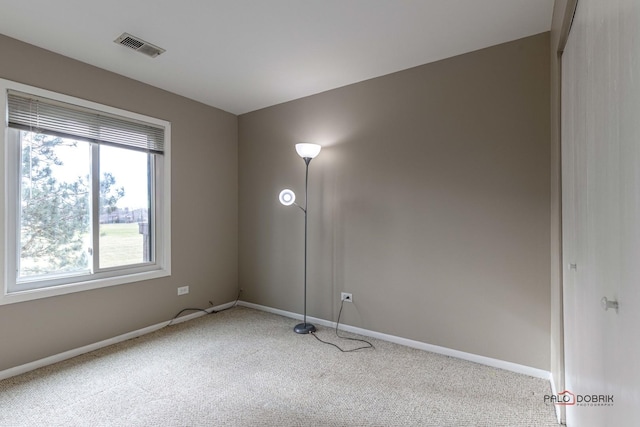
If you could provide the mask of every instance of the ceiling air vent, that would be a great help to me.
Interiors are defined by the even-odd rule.
[[[114,42],[144,54],[153,58],[165,52],[166,50],[145,41],[128,33],[124,33],[117,38]]]

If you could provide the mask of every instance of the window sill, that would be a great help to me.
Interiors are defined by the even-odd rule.
[[[7,293],[6,285],[0,296],[0,305],[12,304],[73,293],[102,288],[170,276],[170,271],[165,269],[161,269],[151,271],[136,273],[114,277],[90,280],[84,282],[80,282],[50,287]]]

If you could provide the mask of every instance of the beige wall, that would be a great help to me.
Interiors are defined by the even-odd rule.
[[[208,307],[209,299],[217,305],[235,300],[237,284],[237,117],[228,113],[0,35],[0,77],[170,121],[172,126],[172,277],[124,285],[22,303],[0,306],[0,370],[12,367],[167,320],[186,307]],[[177,297],[176,287],[190,285],[190,295]]]
[[[302,200],[304,165],[292,147],[298,141],[320,142],[325,149],[310,166],[310,213],[309,315],[336,320],[340,291],[353,292],[355,303],[345,308],[342,321],[351,325],[543,369],[550,369],[550,257],[549,34],[542,34],[243,115],[238,119],[233,115],[0,35],[0,77],[172,121],[173,185],[173,275],[167,278],[0,307],[1,370],[167,320],[183,307],[225,303],[235,298],[239,272],[245,300],[300,313],[302,308],[302,216],[298,209],[279,206],[276,195],[283,186],[295,189]],[[178,299],[175,287],[189,285],[192,293]]]
[[[303,200],[304,164],[294,151],[295,142],[320,142],[325,148],[310,165],[309,238],[309,315],[336,321],[341,291],[353,292],[354,304],[345,307],[342,323],[546,370],[550,369],[550,95],[549,33],[538,35],[393,74],[239,116],[239,278],[244,300],[294,312],[302,312],[303,217],[299,209],[281,207],[276,197],[283,187],[293,188]]]

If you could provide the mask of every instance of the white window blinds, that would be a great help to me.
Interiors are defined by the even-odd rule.
[[[107,114],[95,110],[20,92],[9,90],[8,95],[8,123],[9,127],[35,132],[51,134],[67,138],[80,139],[96,143],[119,146],[151,153],[162,154],[164,150],[164,128],[120,116]]]

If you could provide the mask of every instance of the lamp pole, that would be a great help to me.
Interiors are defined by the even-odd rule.
[[[308,213],[308,174],[309,164],[312,159],[311,157],[303,157],[306,166],[305,177],[305,202],[303,210],[304,212],[304,300],[303,323],[299,324],[294,327],[294,332],[301,334],[307,334],[315,331],[316,329],[314,325],[307,323],[306,319],[307,307],[307,239],[307,227],[308,221],[307,217]]]
[[[304,213],[304,301],[303,322],[294,327],[295,332],[301,334],[306,334],[314,332],[316,330],[315,326],[307,322],[307,269],[308,235],[308,217],[307,213],[308,209],[308,180],[309,164],[320,152],[322,147],[318,144],[306,143],[298,143],[295,147],[298,154],[305,162],[305,197],[304,208],[295,202],[295,193],[289,189],[285,189],[280,192],[279,199],[282,204],[286,206],[294,205],[301,209]]]

